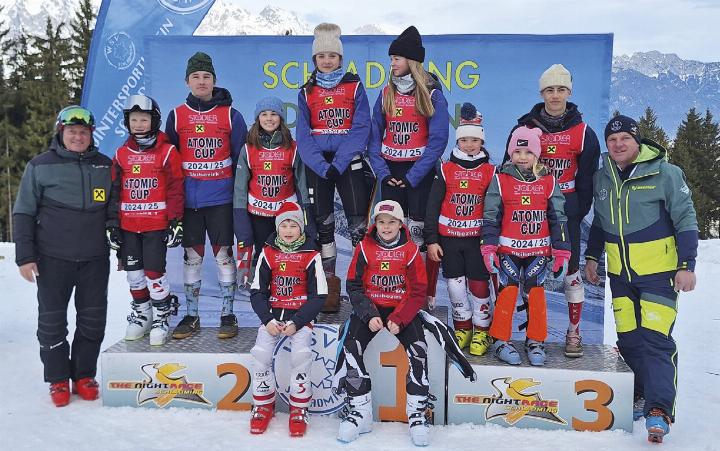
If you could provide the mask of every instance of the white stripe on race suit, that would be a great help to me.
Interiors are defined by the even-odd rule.
[[[465,229],[473,229],[477,228],[482,227],[482,219],[474,219],[460,220],[451,218],[441,215],[439,218],[439,223],[448,227],[458,228]]]
[[[183,162],[182,165],[183,169],[187,170],[198,171],[211,171],[216,170],[223,169],[232,165],[232,161],[230,157],[226,159],[221,161],[214,161],[202,162],[198,161],[192,162]]]
[[[121,205],[121,210],[126,212],[147,211],[160,211],[166,209],[166,203],[164,202],[128,203],[123,202]]]
[[[315,135],[336,134],[348,134],[349,130],[345,129],[311,129],[311,134]]]
[[[534,239],[515,239],[504,236],[499,236],[499,245],[502,246],[514,249],[522,250],[525,249],[531,249],[543,247],[550,246],[550,236]]]
[[[275,202],[262,200],[255,198],[252,194],[248,192],[248,206],[264,210],[272,211],[274,212],[279,210],[283,203],[290,201],[291,202],[297,202],[297,195],[295,194],[284,200]]]
[[[565,190],[574,189],[575,187],[575,180],[571,180],[571,181],[559,183],[559,185],[560,189],[564,191]]]
[[[417,148],[409,149],[397,149],[386,146],[388,145],[383,144],[381,148],[381,154],[389,159],[398,160],[415,160],[419,158],[424,154],[425,146]]]

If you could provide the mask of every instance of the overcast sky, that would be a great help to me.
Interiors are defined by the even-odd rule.
[[[397,34],[410,24],[416,25],[422,34],[471,33],[512,34],[614,33],[614,55],[627,54],[639,51],[657,50],[666,53],[675,53],[682,58],[710,62],[720,62],[720,0],[602,0],[589,2],[582,0],[456,0],[336,0],[332,1],[282,0],[224,0],[238,4],[257,14],[267,3],[295,12],[312,25],[324,21],[336,22],[344,29],[349,31],[366,24],[377,25],[390,33]]]

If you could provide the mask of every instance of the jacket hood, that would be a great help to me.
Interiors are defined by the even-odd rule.
[[[631,178],[641,177],[648,174],[658,172],[661,165],[667,161],[667,152],[664,147],[650,139],[646,138],[641,139],[640,151],[633,163],[636,167]],[[617,166],[613,162],[608,153],[604,153],[603,158],[604,164],[602,169],[606,171],[617,170]]]
[[[544,103],[542,102],[536,104],[530,111],[518,119],[518,125],[524,125],[538,127],[545,133],[555,133],[572,127],[582,122],[582,113],[579,112],[577,105],[571,102],[567,102],[566,113],[561,127],[558,129],[549,128],[549,126],[542,121],[541,111],[544,107]]]
[[[430,80],[427,86],[430,91],[434,89],[436,89],[442,91],[442,85],[439,80],[437,76],[437,75],[434,74],[429,72],[425,72],[430,76]]]
[[[206,111],[218,106],[232,106],[232,98],[230,92],[224,88],[215,87],[213,90],[212,97],[209,101],[204,101],[196,97],[191,93],[189,93],[186,99],[186,104],[191,108],[197,111]]]
[[[64,158],[77,160],[89,158],[93,157],[99,154],[99,149],[94,145],[94,141],[90,146],[87,151],[80,153],[67,150],[63,145],[60,140],[59,134],[55,134],[53,138],[50,143],[48,150],[52,151]]]

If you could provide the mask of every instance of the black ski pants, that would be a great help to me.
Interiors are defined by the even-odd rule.
[[[70,379],[77,380],[87,377],[96,377],[97,361],[104,336],[106,323],[108,282],[110,265],[108,258],[82,262],[77,262],[41,255],[37,262],[39,276],[37,276],[38,294],[38,326],[37,335],[40,346],[40,357],[44,367],[44,378],[46,382],[52,383]],[[67,340],[68,330],[67,311],[73,288],[76,313],[76,326],[72,345]]]
[[[363,359],[364,353],[368,345],[378,332],[370,331],[368,324],[353,313],[350,317],[347,326],[347,331],[343,340],[343,350],[345,354],[346,376],[345,387],[349,396],[360,396],[369,393],[371,389],[371,381]],[[397,338],[405,349],[410,363],[406,381],[407,394],[414,395],[427,396],[429,389],[429,382],[427,368],[427,347],[422,322],[419,316],[415,316],[411,322],[396,335]],[[387,325],[387,317],[393,309],[378,308],[384,324]]]

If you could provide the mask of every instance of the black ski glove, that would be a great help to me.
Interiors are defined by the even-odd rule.
[[[106,227],[106,236],[107,242],[111,249],[116,251],[120,249],[120,245],[122,244],[122,240],[120,231],[119,227]]]
[[[183,228],[182,221],[175,219],[169,221],[167,233],[166,238],[166,244],[168,248],[176,247],[181,244],[183,236]]]

